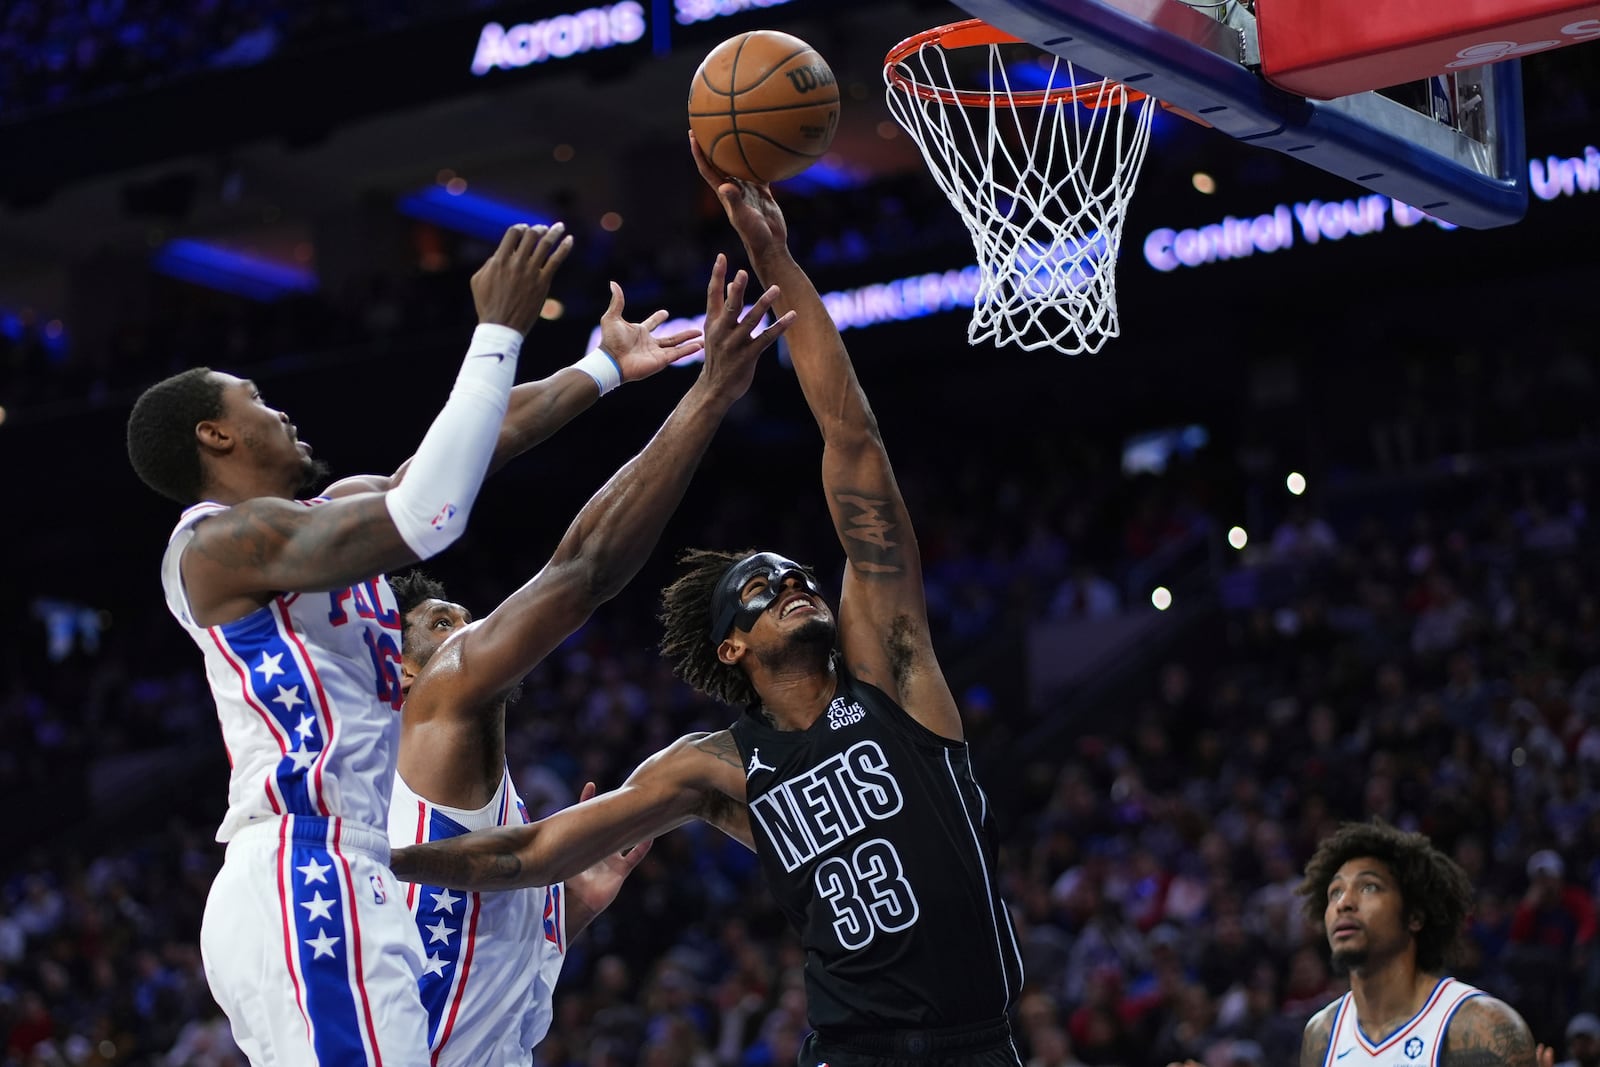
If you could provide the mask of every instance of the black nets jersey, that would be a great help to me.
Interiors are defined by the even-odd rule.
[[[967,744],[942,738],[922,726],[879,688],[842,674],[838,696],[807,731],[779,731],[748,710],[731,728],[745,765],[752,828],[767,884],[801,938],[805,952],[809,1022],[822,1033],[956,1027],[1004,1018],[1022,979],[1020,957],[1008,914],[998,891],[996,830],[986,797],[972,774]]]

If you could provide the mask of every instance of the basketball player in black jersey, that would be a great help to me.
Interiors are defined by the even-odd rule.
[[[848,563],[837,616],[805,569],[774,552],[690,552],[687,572],[663,594],[664,650],[681,676],[710,696],[747,709],[728,730],[684,737],[642,764],[621,788],[536,823],[396,850],[392,864],[399,877],[473,890],[544,884],[583,869],[616,850],[700,817],[757,851],[770,888],[802,939],[812,1034],[801,1052],[802,1065],[959,1064],[975,1067],[1018,1067],[1006,1016],[1022,980],[1019,955],[997,880],[995,826],[984,795],[973,777],[958,710],[931,647],[917,546],[880,435],[841,338],[810,280],[788,251],[784,218],[767,187],[721,178],[694,145],[696,164],[723,204],[761,280],[782,290],[775,309],[797,314],[787,334],[795,371],[824,438],[822,484]]]

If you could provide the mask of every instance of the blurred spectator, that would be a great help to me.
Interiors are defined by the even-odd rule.
[[[1071,577],[1058,588],[1050,603],[1049,617],[1060,620],[1098,620],[1117,615],[1121,609],[1121,595],[1113,584],[1086,565],[1079,564],[1072,569]]]
[[[1589,1012],[1583,1012],[1571,1018],[1565,1029],[1566,1053],[1568,1057],[1556,1067],[1600,1067],[1600,1018]]]
[[[1322,519],[1312,514],[1307,504],[1302,501],[1295,504],[1289,515],[1273,532],[1270,549],[1274,559],[1283,562],[1311,562],[1331,555],[1338,545],[1332,528]]]

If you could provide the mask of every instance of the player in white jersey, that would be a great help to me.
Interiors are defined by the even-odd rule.
[[[1346,824],[1318,846],[1299,888],[1308,918],[1323,921],[1335,968],[1349,974],[1352,990],[1313,1016],[1305,1028],[1300,1067],[1536,1067],[1539,1061],[1533,1038],[1524,1020],[1507,1004],[1445,974],[1474,896],[1465,872],[1425,837],[1376,822]]]
[[[778,296],[775,287],[762,295],[742,320],[744,272],[727,283],[725,259],[718,257],[708,292],[704,363],[699,377],[648,445],[609,480],[576,516],[546,566],[481,621],[447,598],[442,586],[415,571],[395,578],[404,634],[401,682],[406,694],[389,835],[394,846],[446,839],[474,830],[528,822],[505,763],[506,708],[523,677],[631,580],[650,553],[727,410],[750,385],[758,355],[788,328],[792,312],[752,339],[751,328]],[[403,893],[421,933],[426,958],[421,986],[434,1062],[441,1066],[526,1064],[551,1023],[551,994],[570,939],[607,905],[648,848],[643,844],[559,885],[489,893],[456,893],[438,886],[406,885]]]
[[[461,534],[491,459],[520,451],[546,428],[553,411],[586,407],[612,358],[598,353],[512,403],[511,395],[522,337],[538,316],[555,273],[571,247],[560,226],[513,227],[471,283],[480,321],[450,398],[412,459],[393,477],[348,479],[309,502],[294,497],[325,474],[285,413],[266,406],[253,383],[201,367],[172,377],[144,392],[129,417],[128,446],[133,467],[152,488],[188,506],[169,542],[161,572],[169,608],[202,650],[232,767],[228,811],[216,836],[229,847],[207,903],[200,941],[209,983],[252,1063],[426,1064],[425,1018],[415,984],[423,963],[415,931],[388,869],[387,819],[401,700],[398,608],[381,572],[435,555]]]

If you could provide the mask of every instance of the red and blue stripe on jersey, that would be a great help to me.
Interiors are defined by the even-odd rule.
[[[322,791],[322,766],[334,739],[335,725],[320,679],[287,611],[292,598],[279,597],[266,607],[242,619],[209,628],[210,637],[239,677],[242,698],[261,718],[282,753],[271,779],[265,785],[274,812],[301,815],[326,815],[330,813]]]

